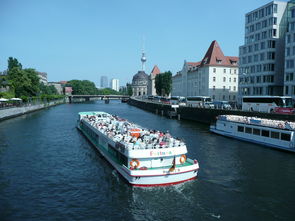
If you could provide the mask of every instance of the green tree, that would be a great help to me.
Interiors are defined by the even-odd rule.
[[[72,87],[73,91],[73,94],[78,95],[93,95],[97,94],[97,88],[96,88],[94,83],[90,81],[86,80],[70,80],[72,81],[67,81],[69,82],[65,85]]]
[[[172,86],[172,74],[169,70],[168,72],[161,73],[157,75],[156,74],[155,82],[155,86],[157,95],[163,96],[164,95],[168,96],[170,94]]]
[[[17,68],[22,69],[22,67],[21,63],[19,63],[17,59],[12,57],[9,57],[8,60],[8,71],[12,70],[13,68]]]
[[[40,94],[43,95],[41,94],[52,95],[57,95],[58,93],[55,87],[52,85],[48,86],[43,84],[45,83],[41,82],[39,86],[40,90]]]
[[[39,91],[39,78],[35,70],[33,69],[23,69],[23,70],[18,67],[13,67],[8,73],[8,79],[10,82],[15,92],[15,96],[17,97],[26,96],[30,97],[33,96],[37,96]]]
[[[104,88],[102,89],[98,89],[98,93],[96,94],[103,95],[118,95],[123,94],[110,88]]]
[[[157,95],[160,95],[161,97],[162,93],[162,78],[161,74],[157,74],[159,75],[156,75],[155,82],[155,87]]]
[[[126,88],[127,86],[127,95],[132,96],[133,92],[132,87],[130,83],[127,83]]]

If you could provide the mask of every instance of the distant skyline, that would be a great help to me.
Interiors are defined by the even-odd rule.
[[[184,60],[191,61],[200,61],[213,40],[217,41],[225,54],[231,56],[239,56],[238,47],[244,44],[244,36],[245,14],[272,1],[266,0],[250,0],[246,1],[226,0],[199,1],[191,0],[150,1],[128,0],[124,1],[116,0],[103,1],[89,0],[82,1],[78,0],[52,0],[48,1],[32,0],[0,0],[0,71],[6,70],[8,57],[15,57],[21,62],[24,68],[32,68],[48,74],[48,81],[55,81],[76,79],[93,81],[96,85],[100,85],[100,76],[106,76],[110,79],[117,78],[123,86],[132,80],[132,76],[141,68],[142,39],[145,38],[146,72],[150,73],[154,65],[158,65],[161,71],[170,71],[174,74],[182,68]]]

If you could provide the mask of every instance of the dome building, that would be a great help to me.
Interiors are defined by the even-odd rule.
[[[132,87],[133,95],[131,96],[138,96],[147,95],[148,79],[148,75],[143,71],[138,71],[138,73],[133,76],[132,83]]]

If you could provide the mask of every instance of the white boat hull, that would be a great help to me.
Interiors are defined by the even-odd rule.
[[[210,131],[217,134],[228,137],[240,140],[257,144],[273,148],[284,150],[288,151],[295,152],[295,150],[292,146],[290,142],[290,144],[286,142],[278,142],[274,143],[272,140],[264,138],[265,139],[262,139],[248,135],[241,134],[231,131],[227,131],[219,129],[218,129],[214,125],[210,126]]]
[[[77,127],[88,139],[96,148],[100,153],[119,173],[121,175],[125,178],[127,182],[134,186],[140,186],[144,187],[153,186],[160,186],[176,184],[196,179],[199,167],[198,161],[190,166],[180,167],[176,167],[174,171],[169,172],[169,168],[163,169],[136,170],[132,170],[115,162],[109,157],[107,153],[105,153],[101,147],[95,144],[81,128],[78,125]],[[189,160],[191,159],[186,159]]]

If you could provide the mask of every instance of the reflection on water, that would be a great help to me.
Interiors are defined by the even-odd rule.
[[[86,103],[62,105],[16,118],[0,122],[0,216],[2,220],[123,220],[261,220],[290,220],[294,218],[295,193],[294,189],[295,173],[295,164],[294,155],[252,144],[242,142],[213,134],[208,131],[209,126],[192,122],[172,120],[156,115],[116,101],[112,101],[108,104],[99,101]],[[197,180],[173,186],[148,188],[132,187],[125,182],[122,178],[82,135],[75,127],[78,112],[83,111],[100,111],[99,110],[118,115],[147,128],[165,131],[169,130],[172,135],[185,140],[189,151],[188,156],[199,161],[200,168]]]

